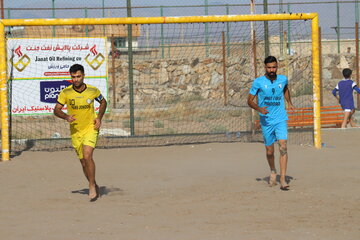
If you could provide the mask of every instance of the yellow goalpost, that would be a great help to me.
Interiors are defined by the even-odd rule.
[[[320,74],[319,63],[320,59],[319,52],[319,40],[318,13],[293,13],[291,14],[266,14],[244,15],[228,15],[206,16],[172,17],[143,17],[121,18],[84,18],[62,19],[4,19],[0,20],[0,93],[1,119],[1,133],[2,161],[10,160],[9,110],[8,101],[7,76],[7,56],[5,28],[11,26],[50,26],[73,25],[97,25],[120,24],[126,25],[129,24],[158,24],[181,23],[203,23],[220,22],[269,21],[292,20],[311,20],[312,50],[313,88],[314,129],[314,147],[321,148],[320,98]]]

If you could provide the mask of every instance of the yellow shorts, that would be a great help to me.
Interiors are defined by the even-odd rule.
[[[72,144],[77,154],[79,159],[83,159],[83,146],[86,145],[95,148],[96,146],[99,132],[98,130],[90,129],[89,130],[83,131],[80,133],[73,134],[71,137],[72,141]]]

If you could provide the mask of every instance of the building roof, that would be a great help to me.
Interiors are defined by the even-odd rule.
[[[127,25],[69,25],[67,26],[25,26],[23,32],[22,37],[30,37],[28,38],[37,37],[35,38],[42,37],[57,37],[61,38],[66,37],[113,37],[111,36],[118,37],[128,37],[127,30]],[[136,25],[132,25],[132,37],[140,37],[140,25]]]

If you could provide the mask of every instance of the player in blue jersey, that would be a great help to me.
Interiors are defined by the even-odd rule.
[[[280,155],[280,180],[281,190],[289,190],[289,186],[286,180],[286,174],[288,157],[287,150],[287,121],[288,119],[284,99],[286,100],[290,109],[294,109],[290,96],[287,77],[283,75],[277,75],[278,64],[277,59],[273,56],[269,56],[264,60],[265,68],[265,75],[255,79],[249,93],[248,100],[248,105],[255,110],[259,112],[261,125],[266,151],[266,157],[271,171],[269,181],[269,186],[275,186],[277,174],[274,161],[274,143],[278,140]],[[256,96],[258,96],[258,105],[255,101]]]
[[[355,111],[354,101],[353,96],[353,90],[356,90],[360,94],[360,90],[352,80],[351,81],[352,70],[348,68],[344,68],[342,72],[345,80],[341,80],[334,89],[333,88],[332,94],[338,99],[341,106],[344,111],[344,118],[341,126],[342,128],[346,128],[348,123],[353,127],[355,127],[355,123],[353,122],[352,117]],[[339,96],[337,96],[337,91],[339,91]]]

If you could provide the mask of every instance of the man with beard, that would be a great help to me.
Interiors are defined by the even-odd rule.
[[[102,118],[106,110],[107,102],[100,92],[98,88],[84,83],[84,79],[85,75],[83,66],[79,64],[73,64],[69,70],[73,84],[69,86],[61,91],[58,97],[54,110],[55,117],[56,116],[63,119],[70,123],[70,128],[72,144],[81,163],[85,177],[86,177],[89,183],[89,195],[90,201],[95,201],[99,196],[99,187],[96,183],[95,176],[95,164],[93,158],[93,153],[96,146],[98,136]],[[95,113],[94,108],[94,100],[100,103],[98,115]],[[65,105],[67,106],[67,113],[63,112],[62,110]]]
[[[283,75],[277,75],[278,64],[277,59],[273,56],[269,56],[264,60],[265,68],[265,75],[255,79],[249,93],[248,100],[248,105],[259,113],[264,142],[266,150],[266,156],[270,169],[269,186],[275,186],[277,174],[274,159],[274,143],[278,141],[280,156],[280,190],[289,190],[289,185],[286,179],[286,174],[288,157],[287,150],[287,119],[288,121],[284,98],[287,102],[290,109],[294,109],[291,101],[287,77]],[[254,101],[256,96],[258,96],[258,104]]]

